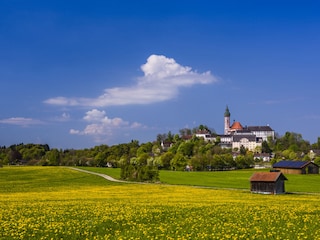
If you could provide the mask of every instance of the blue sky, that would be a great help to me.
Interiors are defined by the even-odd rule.
[[[302,134],[303,138],[314,144],[320,135],[319,91],[320,87],[320,18],[318,1],[183,1],[167,0],[133,1],[129,0],[107,1],[43,1],[1,0],[0,5],[0,104],[0,146],[22,143],[45,143],[54,148],[88,148],[96,145],[126,143],[136,138],[141,143],[155,140],[158,133],[176,132],[185,127],[191,128],[204,124],[223,134],[223,116],[226,105],[230,106],[231,120],[240,121],[242,125],[270,125],[280,136],[289,131]]]

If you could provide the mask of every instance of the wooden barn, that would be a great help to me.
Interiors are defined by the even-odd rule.
[[[319,166],[316,164],[310,161],[296,161],[285,160],[277,162],[273,165],[273,169],[280,171],[285,174],[319,174]]]
[[[270,194],[284,194],[285,192],[285,186],[284,181],[288,179],[280,172],[257,172],[252,175],[250,179],[250,188],[251,192],[255,193]]]

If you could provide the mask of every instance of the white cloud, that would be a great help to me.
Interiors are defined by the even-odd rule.
[[[45,103],[56,105],[62,105],[71,106],[75,106],[79,105],[79,100],[81,99],[76,99],[61,97],[62,96],[54,98],[53,98],[46,100],[45,99]]]
[[[70,129],[69,133],[72,134],[80,134],[82,133],[78,130],[72,129]]]
[[[93,109],[93,110],[86,112],[86,116],[83,119],[90,122],[98,121],[98,122],[104,119],[106,114],[105,111],[100,111],[96,109]]]
[[[131,124],[131,128],[143,128],[145,127],[141,124],[137,122],[135,122]]]
[[[5,124],[17,125],[25,127],[27,126],[34,125],[43,124],[43,122],[39,120],[30,118],[18,117],[11,117],[13,118],[9,118],[0,120],[0,123]]]
[[[125,121],[122,119],[117,117],[115,118],[110,118],[107,116],[105,111],[101,111],[96,109],[92,109],[92,110],[86,112],[86,114],[83,118],[85,121],[89,123],[86,127],[82,130],[71,129],[69,132],[70,134],[81,135],[88,135],[92,136],[97,140],[95,141],[99,141],[101,140],[103,136],[110,136],[109,137],[113,135],[115,131],[119,131],[119,129],[124,128],[128,129],[132,128],[136,128],[143,127],[143,125],[139,123],[135,122],[131,124],[129,122]]]
[[[168,58],[162,55],[151,55],[147,60],[147,62],[140,67],[144,74],[144,75],[138,78],[135,85],[126,87],[117,87],[105,89],[104,94],[96,98],[73,98],[61,97],[63,96],[48,99],[44,101],[46,104],[69,106],[79,106],[102,107],[115,105],[148,104],[168,100],[177,96],[181,87],[189,87],[198,84],[209,84],[217,81],[217,78],[208,71],[203,73],[198,73],[197,71],[193,71],[191,67],[179,65],[173,58]]]

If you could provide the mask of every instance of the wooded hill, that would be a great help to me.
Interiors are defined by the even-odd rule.
[[[263,160],[254,158],[254,153],[267,153],[273,156],[271,160],[272,163],[281,159],[302,160],[314,160],[318,165],[320,162],[320,156],[308,154],[311,149],[320,149],[320,137],[317,143],[311,144],[302,138],[301,134],[290,132],[286,132],[283,136],[279,136],[273,141],[263,142],[262,147],[251,152],[246,149],[224,149],[220,147],[218,142],[205,142],[202,138],[198,138],[193,135],[192,139],[185,140],[184,135],[193,131],[182,129],[179,134],[173,134],[169,132],[165,134],[159,134],[154,142],[139,143],[136,139],[126,143],[111,146],[105,145],[94,146],[93,148],[77,150],[73,149],[61,149],[51,148],[46,144],[22,144],[12,145],[8,147],[4,146],[0,147],[0,165],[47,165],[56,166],[60,165],[71,166],[88,166],[111,167],[119,167],[123,165],[140,165],[151,166],[161,169],[185,170],[186,166],[190,166],[194,170],[198,171],[236,169],[247,168],[262,161]],[[171,143],[168,148],[161,147],[161,143]]]

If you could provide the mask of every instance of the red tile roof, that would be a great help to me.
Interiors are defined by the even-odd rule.
[[[236,122],[233,122],[232,126],[230,128],[233,130],[242,130],[243,128],[243,127],[240,122],[234,121]]]

